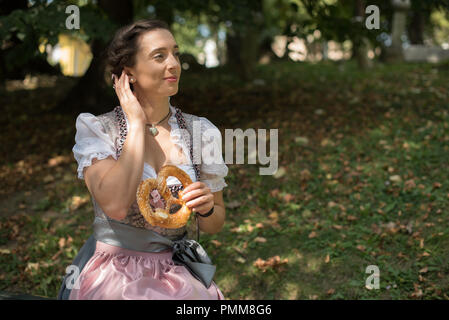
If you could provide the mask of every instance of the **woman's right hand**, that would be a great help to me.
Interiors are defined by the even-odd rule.
[[[127,74],[122,69],[122,73],[119,79],[114,75],[114,83],[115,91],[118,97],[120,104],[127,116],[130,122],[139,122],[145,125],[146,121],[146,116],[134,92],[131,91],[129,84],[129,78]]]

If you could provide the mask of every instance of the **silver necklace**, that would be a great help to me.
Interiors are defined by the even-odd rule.
[[[154,136],[156,136],[159,132],[157,128],[155,126],[159,125],[161,123],[170,116],[171,112],[171,110],[169,110],[169,113],[161,120],[158,123],[154,124],[146,124],[146,126],[152,126],[149,128],[149,132]]]

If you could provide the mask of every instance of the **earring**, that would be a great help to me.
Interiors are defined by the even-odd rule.
[[[134,83],[135,81],[134,77],[133,79],[132,77],[130,80],[131,83]]]

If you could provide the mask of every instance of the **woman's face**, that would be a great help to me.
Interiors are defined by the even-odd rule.
[[[176,94],[178,90],[178,85],[181,72],[181,66],[179,58],[179,50],[176,42],[171,32],[165,29],[156,29],[145,33],[140,36],[139,49],[136,55],[135,66],[132,68],[125,67],[125,71],[128,71],[137,81],[133,83],[134,91],[142,92],[153,95],[160,96],[171,96]],[[175,82],[164,79],[168,77],[177,77]]]

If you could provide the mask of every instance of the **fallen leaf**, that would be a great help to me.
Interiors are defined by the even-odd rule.
[[[216,240],[211,240],[212,243],[217,247],[221,246],[222,244],[220,241]]]
[[[286,174],[286,169],[282,166],[280,167],[279,167],[275,174],[272,176],[277,179],[278,179],[282,177]]]
[[[332,201],[331,200],[328,204],[329,209],[330,208],[334,208],[333,207],[337,206],[337,203],[336,203]]]
[[[419,273],[427,273],[428,271],[428,267],[427,266],[425,267],[420,270],[419,269]]]
[[[52,167],[57,166],[62,163],[70,161],[70,158],[66,156],[56,156],[56,157],[49,159],[48,164],[49,167]]]
[[[284,200],[287,202],[291,202],[295,197],[295,196],[289,193],[288,193],[284,196]]]
[[[309,180],[311,178],[311,174],[309,170],[307,169],[305,169],[300,172],[300,179],[303,181]]]
[[[401,182],[402,180],[402,178],[398,175],[392,175],[394,176],[390,176],[389,179],[390,181],[395,182]]]
[[[279,194],[280,190],[276,188],[277,189],[274,189],[270,191],[270,195],[275,198],[278,194]]]
[[[366,247],[362,245],[357,245],[356,248],[361,251],[365,251],[366,249]]]
[[[64,247],[66,243],[66,239],[64,238],[60,238],[58,242],[59,248],[63,248]]]
[[[301,145],[307,145],[309,143],[309,139],[306,137],[297,136],[296,138],[295,136],[295,143],[297,143]]]
[[[256,237],[254,240],[255,242],[264,243],[267,241],[266,238],[262,237]]]
[[[438,182],[435,182],[433,185],[433,187],[434,189],[441,188],[442,184]]]
[[[321,142],[322,143],[320,143],[322,147],[325,147],[329,145],[329,146],[333,146],[336,144],[333,141],[328,138],[324,138]]]
[[[274,211],[272,212],[267,216],[271,219],[276,220],[278,219],[278,213],[276,211]]]
[[[416,187],[416,185],[413,179],[409,179],[411,180],[407,180],[404,185],[404,189],[407,191],[412,189]]]
[[[330,256],[328,253],[325,258],[325,263],[329,263],[330,261]]]
[[[423,293],[421,289],[419,288],[419,284],[415,283],[413,284],[414,286],[414,291],[411,295],[411,297],[418,298],[422,297]]]
[[[78,196],[73,196],[70,201],[69,208],[72,211],[74,211],[81,207],[81,206],[85,204],[89,201],[87,198],[83,198]]]
[[[329,295],[331,295],[335,293],[335,289],[333,288],[332,288],[328,290],[327,293]]]
[[[388,223],[384,225],[384,226],[388,232],[394,234],[398,232],[399,230],[399,229],[396,224],[397,223],[391,222]]]
[[[230,231],[236,233],[242,232],[241,231],[239,226],[237,227],[231,228]]]
[[[315,238],[317,235],[318,234],[314,231],[312,231],[308,236],[309,239]]]
[[[270,257],[269,259],[265,260],[259,258],[252,264],[256,267],[264,272],[269,268],[278,268],[284,264],[288,264],[288,259],[286,258],[282,260],[281,260],[279,256],[278,255],[276,256]]]
[[[246,263],[246,259],[245,259],[242,257],[237,257],[235,260],[238,262],[244,264],[242,263]]]
[[[39,266],[39,262],[35,263],[33,263],[29,262],[27,265],[26,269],[25,267],[25,272],[28,272],[34,270],[38,270]]]

